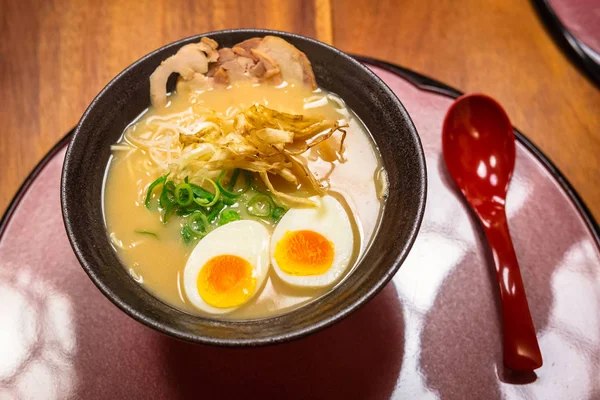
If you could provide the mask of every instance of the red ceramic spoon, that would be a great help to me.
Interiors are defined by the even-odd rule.
[[[449,172],[482,224],[494,258],[501,297],[504,332],[504,365],[510,369],[519,371],[538,369],[542,364],[542,358],[533,324],[519,267],[509,232],[505,210],[505,199],[515,163],[515,139],[512,126],[507,115],[498,103],[491,98],[481,94],[473,94],[460,97],[450,107],[444,121],[442,135],[444,159]]]

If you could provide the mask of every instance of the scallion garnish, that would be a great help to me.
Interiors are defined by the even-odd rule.
[[[197,239],[197,238],[192,231],[190,227],[186,224],[181,229],[181,234],[185,244],[188,244],[193,241]]]
[[[156,238],[157,239],[159,238],[157,234],[153,232],[142,230],[135,230],[135,233],[139,234],[152,236]]]
[[[276,223],[283,215],[288,210],[275,202],[268,191],[259,190],[255,185],[251,172],[243,169],[222,170],[216,181],[205,178],[214,188],[214,193],[190,181],[188,176],[177,184],[172,180],[168,180],[168,174],[160,177],[150,184],[144,203],[148,209],[153,191],[161,184],[162,189],[158,197],[160,208],[162,212],[162,221],[165,225],[173,214],[185,218],[180,232],[186,244],[202,238],[217,225],[221,226],[233,221],[242,219],[237,209],[227,207],[239,204],[245,204],[248,214],[255,217],[270,218]],[[153,232],[140,230],[135,233],[159,237]],[[255,193],[249,196],[241,196],[252,188]],[[229,179],[224,178],[228,172],[231,172]],[[243,185],[239,177],[243,176]]]
[[[252,183],[252,173],[249,171],[243,170],[245,182],[244,186],[236,190],[235,189],[238,178],[240,174],[241,170],[236,168],[232,172],[231,176],[227,184],[227,189],[226,189],[223,181],[228,170],[222,170],[222,171],[217,179],[216,183],[224,197],[234,198],[238,197],[244,193],[251,187]]]
[[[190,205],[194,200],[192,188],[189,184],[184,182],[176,186],[174,193],[176,202],[180,206],[185,207]]]
[[[152,192],[155,188],[156,187],[161,184],[164,184],[168,175],[169,174],[167,174],[158,178],[150,184],[147,193],[145,200],[145,205],[149,210],[150,206],[150,201]]]
[[[197,211],[190,214],[187,218],[187,225],[193,233],[201,237],[205,236],[208,232],[209,226],[209,222],[206,215],[201,211]]]
[[[195,184],[191,183],[190,184],[193,192],[194,198],[202,199],[207,200],[208,203],[214,199],[214,194]]]
[[[247,211],[250,215],[259,217],[264,218],[270,217],[275,207],[274,201],[267,194],[259,193],[250,199],[247,205]]]
[[[274,209],[271,216],[274,221],[277,222],[281,219],[281,217],[285,214],[286,210],[285,208],[277,206]]]
[[[211,207],[210,208],[209,213],[207,214],[207,218],[211,224],[223,209],[225,205],[222,200],[218,200],[216,204]]]
[[[232,209],[228,209],[223,211],[220,216],[219,223],[217,223],[221,226],[233,221],[240,220],[240,216],[237,211],[236,211]]]
[[[236,168],[233,171],[228,184],[227,189],[229,192],[233,191],[234,188],[237,181],[238,175],[239,177],[240,170]]]
[[[186,216],[198,210],[200,208],[199,207],[196,203],[192,203],[190,206],[186,207],[177,207],[175,214],[179,216]]]
[[[162,218],[162,222],[166,225],[170,216],[175,212],[176,207],[172,205],[167,206],[169,207],[164,208],[164,210]]]
[[[194,198],[194,201],[198,204],[204,207],[208,207],[212,206],[216,204],[220,197],[220,189],[218,185],[211,179],[205,177],[205,181],[207,181],[212,184],[215,190],[215,193],[213,194],[203,189],[206,192],[212,195],[212,200],[209,201],[209,200],[203,197]]]
[[[171,208],[177,204],[177,200],[175,196],[175,184],[171,181],[167,181],[164,185],[159,199],[159,203],[162,208],[165,209]]]
[[[232,198],[228,198],[228,197],[223,196],[222,195],[221,200],[225,205],[230,206],[236,203],[236,200]]]

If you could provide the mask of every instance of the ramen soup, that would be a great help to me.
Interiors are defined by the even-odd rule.
[[[375,232],[387,189],[386,178],[372,139],[360,121],[338,96],[317,87],[310,63],[304,54],[283,39],[268,36],[248,40],[230,48],[218,49],[218,44],[207,38],[184,47],[162,63],[150,77],[151,106],[132,123],[113,147],[105,181],[104,206],[107,230],[112,244],[130,275],[145,288],[167,304],[193,314],[223,318],[246,319],[278,315],[300,306],[328,292],[351,271]],[[166,93],[167,78],[174,73],[179,74],[175,93]]]

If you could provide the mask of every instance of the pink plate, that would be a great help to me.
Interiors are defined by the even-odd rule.
[[[600,3],[596,0],[579,0],[575,1],[563,0],[548,0],[548,2],[560,20],[573,35],[577,39],[597,54],[600,54]]]
[[[534,374],[516,375],[503,371],[497,286],[483,233],[452,184],[442,160],[440,134],[443,117],[453,99],[438,93],[456,94],[452,89],[403,69],[381,64],[373,69],[395,91],[410,113],[423,141],[428,167],[428,202],[422,228],[409,257],[391,283],[377,297],[347,319],[324,331],[291,343],[256,349],[228,349],[189,344],[164,336],[132,320],[116,308],[94,286],[76,261],[64,231],[59,200],[59,183],[66,141],[62,141],[30,176],[0,224],[0,399],[173,399],[177,398],[374,399],[394,398],[453,399],[600,399],[600,245],[597,225],[557,170],[522,135],[518,134],[516,170],[508,196],[508,217],[545,365]]]
[[[600,1],[596,0],[531,0],[546,28],[556,42],[575,63],[579,67],[600,87]]]

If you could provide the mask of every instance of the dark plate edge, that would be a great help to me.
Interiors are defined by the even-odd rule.
[[[69,142],[74,131],[74,127],[56,143],[43,157],[27,176],[9,203],[6,210],[0,219],[0,239],[2,239],[5,230],[11,218],[22,199],[33,182],[56,153],[62,150]]]
[[[587,47],[569,31],[552,8],[548,0],[530,0],[546,29],[556,42],[567,55],[570,59],[596,86],[600,88],[600,66],[585,50]]]
[[[570,183],[562,173],[539,148],[522,133],[515,128],[515,135],[522,145],[534,155],[557,181],[575,205],[580,215],[586,223],[599,248],[600,248],[600,228],[587,206]],[[439,94],[452,98],[456,98],[463,94],[460,91],[438,81],[398,65],[364,56],[351,55],[362,62],[382,68],[398,75],[422,90]],[[1,240],[10,220],[20,202],[35,179],[56,153],[63,149],[70,139],[73,132],[73,128],[54,145],[28,175],[10,202],[0,221],[0,238]]]

